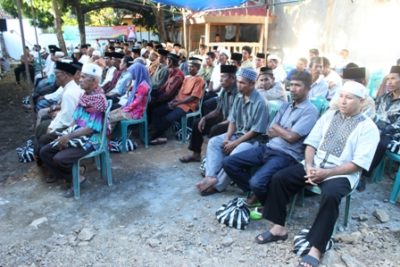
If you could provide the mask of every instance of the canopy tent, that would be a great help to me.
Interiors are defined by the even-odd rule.
[[[157,2],[157,3],[179,7],[195,11],[198,11],[214,9],[218,9],[236,6],[238,6],[246,2],[248,0],[206,0],[202,1],[196,0],[152,0],[153,2]]]

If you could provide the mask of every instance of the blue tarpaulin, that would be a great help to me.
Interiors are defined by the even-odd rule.
[[[225,8],[236,6],[238,6],[246,2],[248,0],[151,0],[154,2],[172,6],[184,8],[196,11]]]

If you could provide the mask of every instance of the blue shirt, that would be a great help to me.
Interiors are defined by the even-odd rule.
[[[128,86],[131,82],[132,80],[132,76],[130,72],[126,71],[124,71],[121,75],[117,82],[115,86],[111,91],[116,93],[120,96],[121,96],[125,94]]]
[[[292,143],[286,142],[283,138],[278,136],[273,138],[266,144],[269,148],[280,151],[291,156],[295,159],[299,161],[304,158],[304,147],[303,143],[306,137],[310,132],[317,120],[319,115],[318,111],[314,105],[307,99],[295,106],[291,103],[284,103],[278,111],[271,124],[272,125],[277,124],[282,127],[286,129],[290,129],[302,137],[296,142]]]

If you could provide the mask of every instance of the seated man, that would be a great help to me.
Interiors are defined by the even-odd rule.
[[[172,123],[178,120],[187,113],[191,111],[195,111],[200,100],[203,96],[204,92],[204,80],[198,74],[201,64],[201,59],[191,57],[189,60],[189,69],[190,75],[185,78],[177,96],[171,101],[160,106],[153,111],[153,125],[155,129],[154,133],[151,136],[150,144],[154,145],[167,143],[167,139],[162,136],[166,130],[170,127]]]
[[[287,205],[292,197],[307,185],[318,184],[322,192],[319,210],[312,226],[306,238],[310,245],[310,249],[307,255],[302,258],[299,266],[318,266],[327,244],[332,235],[339,212],[341,198],[349,194],[357,183],[362,169],[368,170],[372,160],[372,156],[379,141],[379,132],[373,121],[361,113],[361,106],[366,94],[364,86],[353,81],[348,81],[342,87],[340,97],[340,109],[327,111],[318,121],[304,142],[306,145],[304,165],[299,163],[279,171],[272,177],[267,192],[266,203],[272,203],[264,206],[263,217],[273,223],[269,231],[264,232],[256,237],[256,242],[262,244],[287,239],[289,235],[285,223]]]
[[[161,85],[159,89],[151,91],[151,102],[150,102],[147,110],[148,118],[152,121],[153,114],[153,110],[169,102],[175,98],[178,93],[184,79],[185,78],[183,72],[179,68],[179,58],[177,55],[169,53],[167,57],[167,66],[169,74],[168,74],[166,82]]]
[[[324,76],[322,74],[323,63],[321,57],[314,57],[310,62],[310,72],[312,76],[312,82],[311,89],[309,93],[309,97],[311,98],[316,97],[327,98],[328,94],[328,83],[324,80]]]
[[[62,94],[60,105],[52,106],[50,108],[50,112],[58,111],[53,120],[42,121],[36,129],[35,136],[37,141],[36,144],[36,155],[38,155],[40,148],[54,140],[57,136],[56,131],[61,131],[70,126],[73,121],[73,114],[81,96],[85,92],[75,83],[74,76],[77,71],[77,67],[70,63],[56,62],[56,71],[55,71],[57,83],[58,84],[63,87],[64,92]]]
[[[275,82],[275,81],[272,69],[271,69],[267,67],[262,67],[264,68],[261,68],[258,76],[257,83],[256,87],[258,92],[263,96],[266,102],[270,100],[276,100],[282,103],[287,101],[287,97],[285,89],[282,83],[280,82]]]
[[[293,165],[303,159],[304,151],[303,141],[309,133],[316,122],[318,118],[318,112],[314,105],[308,99],[308,93],[310,89],[311,81],[311,77],[309,73],[305,72],[298,72],[293,74],[290,83],[290,89],[293,102],[283,104],[274,118],[267,132],[269,139],[267,144],[226,157],[223,161],[223,168],[230,178],[245,192],[252,191],[256,197],[248,198],[248,204],[253,204],[258,199],[263,206],[264,205],[268,183],[274,173],[288,166]],[[251,174],[251,168],[260,167],[252,176]]]
[[[158,51],[159,57],[158,62],[159,60],[159,63],[157,67],[154,71],[154,73],[150,73],[151,77],[152,92],[154,92],[158,90],[163,84],[165,84],[168,78],[169,72],[167,61],[167,57],[169,53],[168,51],[163,49],[159,49]]]
[[[120,70],[121,60],[123,59],[124,55],[124,54],[114,52],[116,53],[112,53],[111,61],[110,61],[112,65],[115,69],[112,75],[111,80],[102,84],[102,86],[101,86],[104,92],[105,93],[109,93],[116,85],[123,72],[124,71]]]
[[[331,65],[329,60],[325,57],[322,57],[323,66],[322,73],[324,76],[324,80],[327,82],[328,86],[328,91],[327,100],[331,100],[335,94],[336,91],[340,91],[340,89],[342,85],[342,77],[335,71],[331,69]]]
[[[120,98],[120,97],[124,95],[131,84],[132,82],[132,75],[128,70],[128,68],[132,65],[133,61],[133,58],[129,56],[125,56],[121,62],[119,68],[119,70],[121,73],[115,85],[106,95],[107,99],[112,99],[114,108],[118,107],[118,102]]]
[[[389,144],[393,141],[400,141],[400,66],[393,66],[390,71],[389,75],[388,75],[386,84],[390,92],[384,94],[376,99],[376,111],[375,122],[380,132],[380,140],[369,171],[363,174],[367,177],[371,177],[372,172],[382,159],[383,158]],[[365,180],[362,178],[359,192],[365,190]]]
[[[179,158],[182,163],[193,162],[199,162],[201,159],[201,150],[203,142],[203,134],[208,134],[210,138],[214,136],[226,133],[229,123],[227,119],[232,105],[237,96],[236,79],[236,74],[237,68],[232,65],[221,65],[221,82],[222,92],[218,97],[216,109],[201,118],[194,121],[192,128],[192,134],[188,150],[193,151],[192,155],[190,155]]]
[[[73,114],[74,126],[70,127],[71,131],[62,135],[55,141],[44,146],[40,151],[40,156],[44,164],[51,172],[54,178],[71,180],[72,166],[80,158],[97,149],[100,145],[101,138],[100,133],[103,127],[104,113],[107,108],[107,102],[104,95],[98,91],[98,84],[103,70],[97,65],[91,63],[87,63],[83,66],[81,74],[80,85],[86,92],[81,96],[78,106]],[[77,138],[81,139],[77,146],[71,146],[70,141]],[[73,197],[72,187],[65,193],[65,197]],[[84,182],[85,178],[81,174],[80,179],[80,183]],[[81,137],[87,137],[84,139]]]
[[[262,97],[255,89],[255,83],[257,76],[256,70],[249,68],[241,68],[237,73],[237,86],[239,94],[234,102],[228,118],[229,123],[228,130],[225,134],[218,135],[210,139],[207,148],[207,158],[205,166],[205,178],[196,185],[202,196],[205,196],[225,190],[229,183],[229,180],[222,168],[222,162],[224,158],[230,154],[234,154],[258,146],[256,138],[259,134],[265,133],[268,121],[268,109]]]

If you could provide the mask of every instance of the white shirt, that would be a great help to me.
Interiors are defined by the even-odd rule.
[[[273,68],[273,73],[275,80],[275,82],[278,82],[283,83],[285,80],[287,76],[287,74],[286,72],[281,65],[278,65],[274,70]]]
[[[57,102],[61,102],[61,98],[63,93],[64,92],[63,87],[60,86],[55,92],[48,94],[47,94],[43,97],[48,100],[56,101]]]
[[[218,64],[216,64],[211,75],[210,83],[211,81],[213,84],[213,90],[217,90],[220,86],[220,78],[221,80],[220,74],[221,66],[218,62]]]
[[[88,62],[90,58],[88,55],[83,54],[79,60],[80,63],[84,64]]]
[[[113,78],[114,72],[116,69],[116,67],[112,66],[108,68],[105,79],[104,80],[100,85],[100,87],[102,87],[109,82],[111,82]]]
[[[365,170],[369,169],[377,146],[380,139],[379,130],[373,121],[361,113],[349,119],[355,118],[359,117],[361,121],[354,128],[347,137],[343,148],[339,147],[340,155],[329,154],[324,151],[323,146],[325,139],[333,138],[328,136],[328,130],[337,111],[335,110],[329,110],[323,114],[321,118],[317,122],[304,142],[304,144],[314,147],[316,151],[313,162],[314,166],[319,167],[323,164],[323,168],[331,168],[351,162]],[[358,179],[359,179],[360,171],[358,171],[353,173],[333,176],[326,178],[325,180],[342,177],[348,178],[352,189],[354,187]],[[340,138],[340,135],[346,132],[346,128],[342,129],[339,124],[339,129],[335,127],[336,133],[333,135]]]
[[[80,98],[84,91],[78,86],[74,80],[72,80],[64,86],[64,91],[62,95],[61,102],[61,110],[57,114],[48,127],[50,130],[52,132],[57,129],[70,126],[73,121],[73,114],[78,104]]]
[[[332,70],[331,69],[328,75],[324,77],[324,79],[328,84],[328,92],[327,99],[329,100],[333,98],[335,94],[335,93],[340,91],[342,87],[342,79],[338,73]]]

